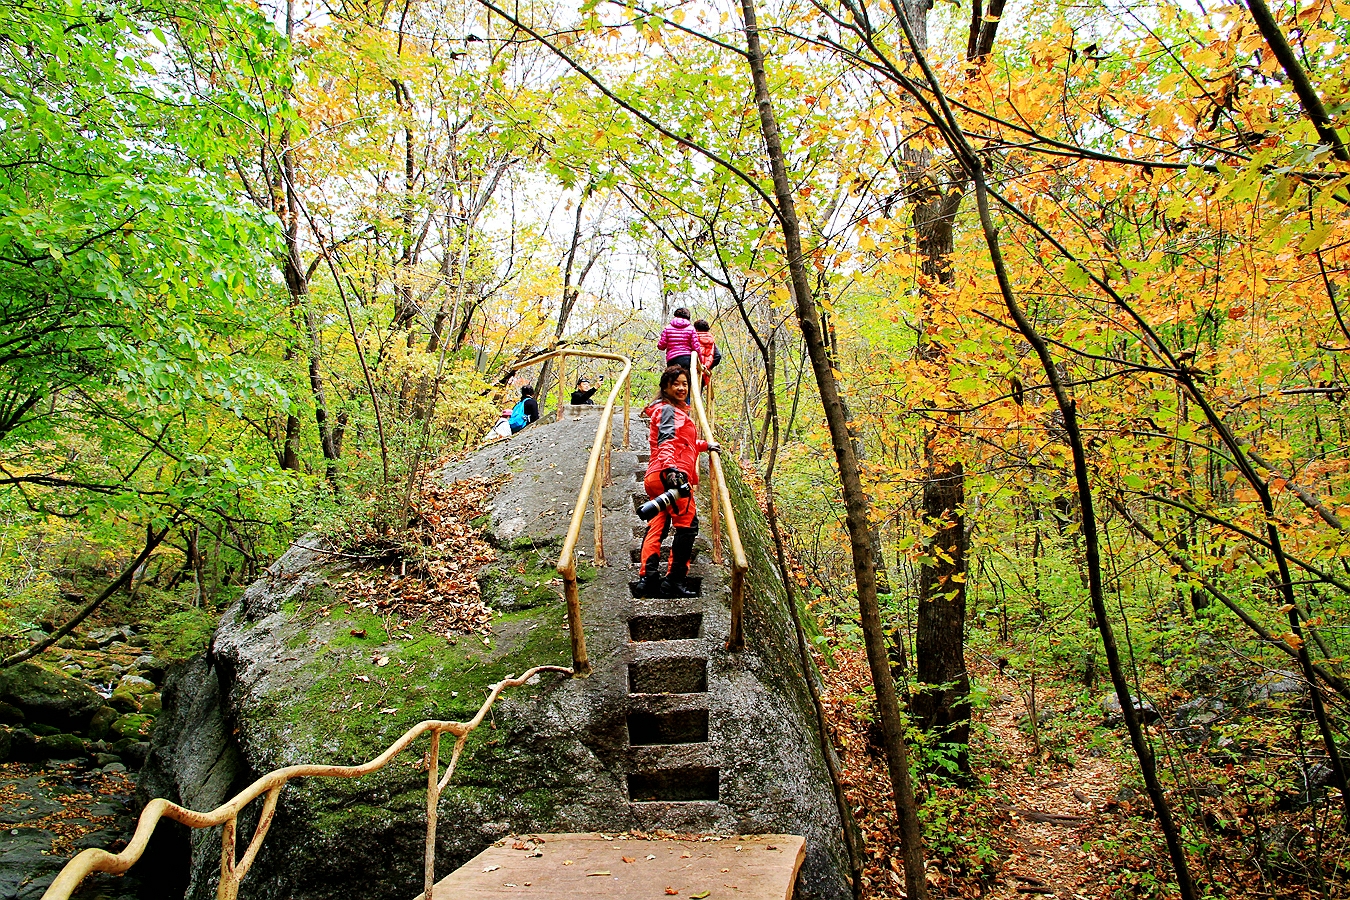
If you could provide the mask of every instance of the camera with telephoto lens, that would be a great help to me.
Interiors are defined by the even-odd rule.
[[[681,474],[678,483],[674,486],[643,504],[639,507],[638,514],[642,520],[649,521],[659,514],[672,508],[676,503],[678,499],[690,496],[693,487]]]

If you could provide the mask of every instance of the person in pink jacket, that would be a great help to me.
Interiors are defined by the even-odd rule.
[[[692,323],[689,311],[682,307],[674,311],[673,317],[660,334],[657,343],[658,349],[664,350],[667,365],[679,365],[687,371],[691,371],[691,357],[698,349],[698,337]]]

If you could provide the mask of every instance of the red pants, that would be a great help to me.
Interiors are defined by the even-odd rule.
[[[693,534],[697,532],[697,518],[694,498],[692,494],[688,497],[678,499],[671,511],[663,511],[649,521],[642,545],[641,558],[643,575],[655,574],[659,560],[660,546],[670,527],[677,528],[677,542],[680,546],[673,549],[668,568],[668,574],[683,577],[687,570],[690,554],[682,546],[687,542],[678,540],[681,532],[689,535],[687,543],[692,551]],[[667,490],[661,481],[660,472],[652,472],[646,476],[643,483],[650,500]]]

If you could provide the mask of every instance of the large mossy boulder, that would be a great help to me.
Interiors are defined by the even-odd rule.
[[[93,716],[104,704],[103,698],[83,682],[65,673],[44,668],[35,664],[24,662],[0,670],[0,700],[21,710],[28,722],[44,724],[68,731],[85,731]]]
[[[357,764],[376,757],[410,727],[425,719],[469,720],[495,682],[539,664],[571,665],[565,610],[554,566],[595,425],[593,418],[534,427],[443,474],[449,480],[511,476],[497,487],[482,523],[498,554],[477,576],[484,600],[494,610],[488,634],[446,635],[371,608],[354,584],[375,574],[306,541],[293,548],[225,614],[207,654],[168,674],[141,783],[142,797],[162,796],[206,812],[272,769],[303,763]],[[705,563],[704,595],[710,603],[699,651],[707,654],[712,742],[687,751],[702,764],[720,766],[722,791],[715,803],[631,803],[628,774],[661,749],[628,745],[630,641],[627,542],[637,521],[631,511],[637,453],[616,453],[605,501],[610,567],[584,567],[583,610],[594,674],[582,680],[548,674],[505,695],[470,739],[440,806],[436,872],[442,877],[505,834],[567,831],[792,832],[808,836],[808,851],[797,893],[799,900],[841,900],[849,895],[840,826],[781,588],[762,548],[763,524],[749,496],[740,504],[755,560],[746,604],[752,645],[744,654],[726,654],[726,578]],[[260,900],[307,900],[355,894],[374,900],[411,900],[420,890],[427,799],[424,738],[382,770],[355,780],[307,778],[287,786],[260,856],[242,889]],[[219,869],[219,828],[192,834],[187,897],[213,896]],[[190,849],[181,835],[175,851],[179,865]],[[253,822],[245,815],[238,840],[247,842]]]

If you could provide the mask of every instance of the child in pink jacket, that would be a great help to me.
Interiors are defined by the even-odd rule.
[[[698,338],[692,323],[689,311],[682,307],[674,311],[673,317],[660,334],[657,344],[658,348],[664,350],[667,366],[678,365],[690,371],[692,354],[698,351]]]

